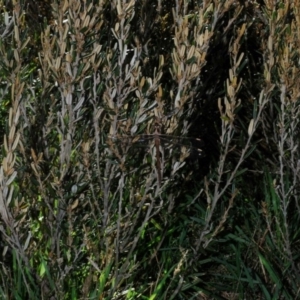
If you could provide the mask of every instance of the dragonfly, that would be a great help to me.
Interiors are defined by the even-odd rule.
[[[111,149],[116,156],[121,160],[122,158],[121,154],[116,149],[113,145],[120,143],[128,149],[132,147],[138,147],[145,146],[149,147],[149,144],[152,144],[153,152],[155,159],[155,166],[157,174],[158,186],[160,187],[162,184],[163,172],[163,156],[165,148],[170,148],[174,149],[177,148],[184,152],[182,154],[183,160],[191,155],[203,156],[203,152],[201,148],[204,144],[202,140],[198,138],[188,137],[181,137],[168,134],[163,134],[161,128],[162,128],[161,124],[156,120],[154,124],[154,129],[153,133],[149,134],[139,134],[131,136],[130,135],[114,137],[109,137],[109,144]]]

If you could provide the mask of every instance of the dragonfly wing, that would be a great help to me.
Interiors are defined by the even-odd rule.
[[[203,151],[202,151],[201,147],[203,147],[203,143],[200,139],[194,138],[176,137],[172,137],[162,136],[161,138],[160,136],[161,142],[162,144],[167,146],[168,147],[176,148],[176,147],[180,149],[181,147],[181,151],[186,151],[198,153],[198,155],[203,155]]]
[[[159,140],[161,145],[165,148],[176,149],[181,149],[181,146],[183,152],[185,146],[189,152],[197,153],[199,156],[203,155],[203,150],[202,152],[201,147],[203,147],[203,143],[201,139],[196,138],[184,137],[180,137],[163,134],[151,134],[147,135],[146,133],[141,135],[131,136],[123,136],[119,138],[115,137],[111,138],[114,143],[125,145],[128,147],[134,146],[135,147],[148,147],[150,143],[154,143],[155,139]]]

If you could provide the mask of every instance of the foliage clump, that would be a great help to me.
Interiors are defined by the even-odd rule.
[[[0,295],[7,299],[296,299],[299,294],[299,149],[298,145],[299,123],[299,19],[300,3],[296,1],[246,1],[88,0],[36,1],[14,0],[10,3],[1,3],[0,57],[1,129],[0,208],[1,258]],[[38,14],[34,16],[33,3],[38,7]],[[139,142],[147,145],[146,149],[138,147]]]

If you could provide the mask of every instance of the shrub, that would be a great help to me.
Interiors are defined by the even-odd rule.
[[[1,32],[1,67],[2,165],[0,171],[0,224],[2,256],[1,296],[8,299],[135,299],[295,299],[299,293],[299,270],[298,135],[299,130],[298,49],[299,3],[266,1],[262,3],[251,1],[165,1],[75,0],[35,2],[41,14],[35,19],[32,10],[32,2],[14,0],[11,6],[1,6],[1,16],[4,26]]]

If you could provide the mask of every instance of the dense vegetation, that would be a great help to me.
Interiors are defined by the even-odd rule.
[[[248,0],[47,0],[1,0],[0,4],[1,14],[0,43],[0,135],[1,147],[0,190],[0,299],[291,299],[298,299],[300,292],[299,256],[300,244],[299,162],[300,40],[300,1]],[[152,142],[145,149],[137,146],[138,142],[159,127],[169,136],[186,138],[183,147],[161,143],[159,152]]]

